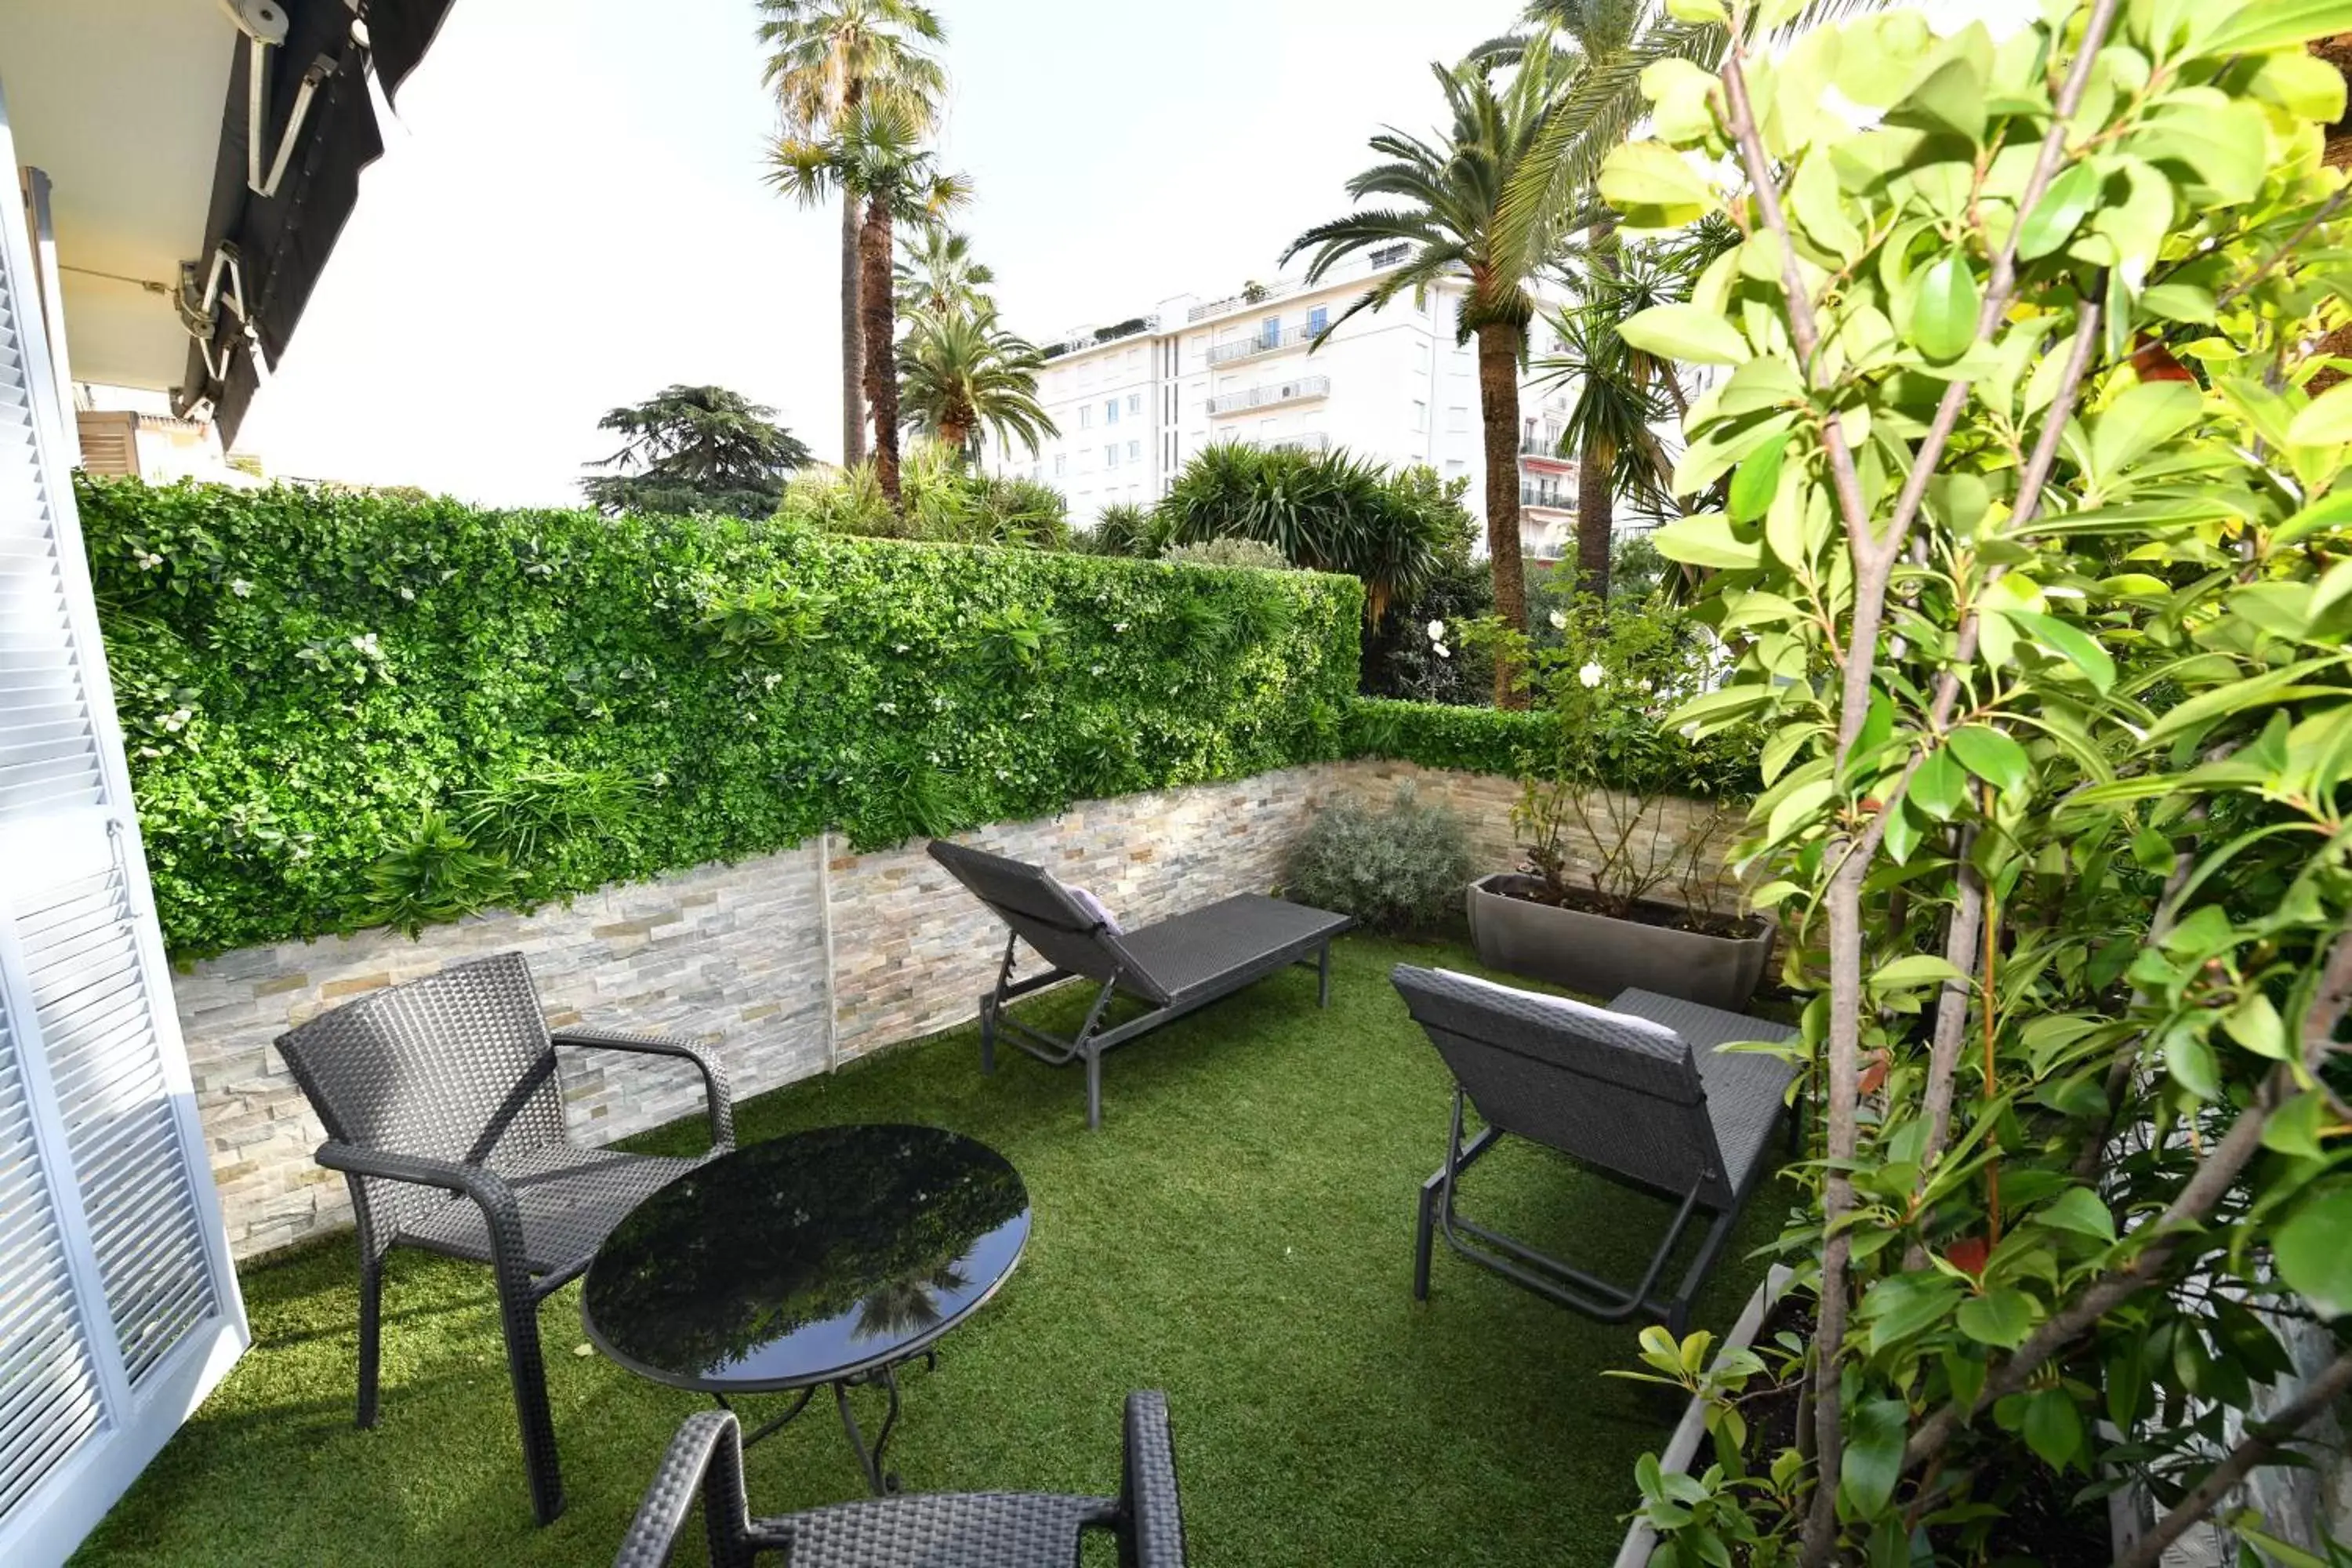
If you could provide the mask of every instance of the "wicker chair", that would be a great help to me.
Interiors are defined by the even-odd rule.
[[[538,1303],[584,1270],[605,1235],[645,1197],[734,1144],[732,1106],[726,1075],[715,1057],[685,1041],[590,1029],[549,1032],[523,955],[510,952],[468,962],[338,1007],[278,1037],[276,1043],[330,1135],[315,1158],[346,1176],[357,1218],[360,1269],[358,1426],[373,1426],[377,1416],[383,1268],[389,1249],[404,1245],[493,1266],[534,1512],[542,1525],[561,1515],[564,1502],[538,1331]],[[700,1159],[657,1158],[576,1146],[569,1141],[557,1070],[557,1046],[589,1047],[687,1059],[699,1069],[706,1086],[713,1152]]]
[[[1686,1331],[1690,1307],[1761,1172],[1796,1068],[1773,1055],[1721,1051],[1730,1042],[1792,1039],[1788,1026],[1633,988],[1621,993],[1604,1008],[1507,987],[1451,972],[1398,965],[1392,982],[1456,1079],[1446,1162],[1423,1186],[1416,1240],[1414,1296],[1428,1297],[1433,1232],[1458,1254],[1539,1294],[1601,1321],[1624,1321],[1642,1314],[1662,1320],[1678,1338]],[[1506,1132],[1553,1148],[1613,1181],[1678,1202],[1678,1211],[1635,1286],[1616,1285],[1464,1218],[1454,1207],[1461,1178]],[[1702,1210],[1713,1215],[1706,1236],[1674,1296],[1659,1300],[1655,1287],[1690,1222]],[[1464,1142],[1465,1099],[1486,1123],[1473,1140]]]
[[[1123,1568],[1182,1568],[1185,1556],[1172,1446],[1163,1394],[1138,1391],[1126,1403],[1124,1476],[1120,1498],[1015,1493],[913,1494],[853,1501],[765,1521],[749,1519],[737,1418],[724,1410],[690,1415],[673,1441],[618,1555],[614,1568],[664,1568],[698,1497],[701,1501],[712,1568],[751,1568],[761,1552],[781,1552],[791,1568],[1072,1568],[1078,1561],[1080,1535],[1091,1528],[1116,1532]]]

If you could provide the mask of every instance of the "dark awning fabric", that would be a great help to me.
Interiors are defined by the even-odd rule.
[[[363,49],[352,38],[353,8],[348,0],[278,0],[288,16],[287,40],[271,54],[265,166],[276,151],[308,70],[322,58],[334,64],[316,92],[284,177],[273,195],[260,196],[247,185],[249,48],[241,36],[236,41],[203,253],[191,289],[199,292],[224,240],[238,251],[245,299],[267,361],[274,371],[356,200],[361,172],[382,153],[383,144],[364,75],[371,56],[387,98],[418,64],[439,27],[452,0],[362,0],[358,11],[371,45]],[[210,376],[200,347],[192,343],[178,406],[209,398],[224,445],[232,441],[258,383],[239,320],[225,304],[215,310],[212,359],[218,364],[228,349],[224,379]]]

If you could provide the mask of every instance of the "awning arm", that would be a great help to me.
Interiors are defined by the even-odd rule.
[[[248,39],[248,85],[247,186],[264,198],[275,194],[287,171],[320,84],[338,68],[338,59],[324,54],[318,55],[305,72],[265,174],[265,150],[269,144],[267,129],[270,55],[287,39],[289,23],[286,12],[272,0],[219,0],[222,8]]]

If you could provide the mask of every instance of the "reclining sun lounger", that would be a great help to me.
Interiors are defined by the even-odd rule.
[[[1414,1296],[1427,1299],[1433,1230],[1458,1254],[1555,1301],[1605,1322],[1648,1315],[1679,1337],[1686,1331],[1690,1301],[1709,1271],[1761,1172],[1795,1068],[1773,1055],[1718,1051],[1731,1041],[1780,1041],[1796,1034],[1788,1026],[1636,989],[1621,992],[1605,1009],[1444,971],[1398,965],[1391,981],[1456,1078],[1446,1163],[1423,1185],[1417,1234]],[[1613,1181],[1679,1202],[1680,1207],[1637,1285],[1626,1289],[1466,1220],[1454,1212],[1460,1177],[1507,1132],[1560,1151]],[[1715,1217],[1675,1295],[1661,1302],[1653,1292],[1693,1214],[1702,1209]],[[1464,1142],[1465,1099],[1487,1124],[1468,1144]]]
[[[1239,895],[1132,931],[1118,931],[1102,909],[1034,866],[944,840],[933,840],[929,853],[1011,928],[994,988],[980,1000],[982,1071],[993,1072],[995,1041],[1001,1030],[1020,1048],[1053,1066],[1086,1063],[1088,1128],[1100,1125],[1100,1055],[1293,963],[1313,963],[1319,971],[1318,1002],[1328,1005],[1329,942],[1352,924],[1348,917],[1254,894]],[[1054,1037],[1009,1016],[1005,1003],[1073,975],[1098,982],[1099,991],[1076,1036]],[[1150,1010],[1113,1027],[1101,1027],[1112,996],[1119,993],[1141,1002]],[[1047,972],[1015,981],[1017,946],[1024,941],[1053,966]]]

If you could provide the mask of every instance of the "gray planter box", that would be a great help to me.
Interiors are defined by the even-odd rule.
[[[1776,932],[1769,921],[1754,938],[1726,938],[1533,902],[1508,891],[1540,885],[1531,877],[1500,872],[1470,884],[1466,907],[1475,948],[1482,962],[1496,968],[1606,998],[1630,986],[1732,1011],[1743,1010],[1764,975]],[[1670,906],[1646,905],[1670,917]]]

